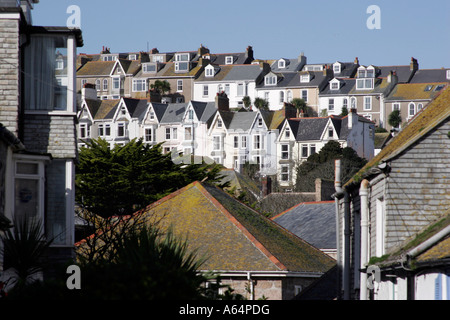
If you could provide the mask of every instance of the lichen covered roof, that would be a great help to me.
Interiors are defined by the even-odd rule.
[[[209,270],[244,271],[282,271],[305,272],[325,272],[335,265],[335,261],[317,249],[229,195],[221,189],[206,183],[195,182],[152,204],[137,214],[142,217],[148,216],[157,217],[162,217],[161,226],[167,227],[172,226],[176,235],[186,237],[192,249],[197,249],[200,255],[204,255],[208,258],[202,268]]]

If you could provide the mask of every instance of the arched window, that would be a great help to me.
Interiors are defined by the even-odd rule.
[[[410,103],[409,106],[408,110],[408,114],[410,117],[414,116],[415,112],[415,105],[414,103]]]

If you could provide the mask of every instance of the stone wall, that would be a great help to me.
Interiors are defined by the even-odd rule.
[[[25,116],[24,131],[24,144],[28,151],[42,153],[51,153],[53,158],[76,158],[76,135],[75,116],[66,115],[26,114]]]
[[[9,19],[1,17],[0,22],[0,122],[9,130],[18,136],[19,97],[19,19]]]

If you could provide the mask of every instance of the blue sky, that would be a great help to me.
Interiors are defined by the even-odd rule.
[[[147,0],[41,0],[33,9],[33,21],[35,25],[64,26],[71,15],[65,12],[70,5],[76,5],[80,8],[84,47],[78,49],[78,53],[99,53],[103,45],[109,47],[112,52],[128,52],[143,51],[156,47],[161,52],[197,50],[201,43],[215,53],[244,52],[248,45],[253,46],[255,58],[266,59],[295,58],[303,51],[309,63],[321,63],[339,61],[353,61],[357,56],[361,64],[388,65],[408,65],[412,56],[418,60],[420,69],[450,67],[450,1],[446,0],[289,0],[268,1],[264,0],[223,0],[219,1],[181,0],[159,1]],[[380,29],[368,29],[366,22],[373,14],[365,12],[370,5],[377,5],[380,9]]]

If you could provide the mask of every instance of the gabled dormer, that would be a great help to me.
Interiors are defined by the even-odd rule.
[[[329,84],[330,90],[334,91],[335,90],[339,90],[341,87],[341,81],[339,79],[335,78],[330,81],[329,80]]]
[[[112,69],[111,70],[110,76],[119,76],[117,75],[124,76],[125,74],[125,70],[121,63],[120,64],[120,60],[116,60],[116,61]]]
[[[312,73],[308,71],[309,72],[301,72],[299,76],[300,78],[300,82],[303,83],[309,83],[313,78],[314,77]]]
[[[280,69],[285,69],[289,64],[289,60],[282,58],[277,61],[277,67]]]
[[[209,64],[209,65],[205,67],[205,77],[206,77],[210,78],[215,76],[220,69],[220,68],[211,64]]]
[[[185,123],[191,123],[199,121],[193,106],[192,103],[189,103],[187,107],[184,115],[182,121]]]
[[[336,61],[333,65],[333,70],[334,74],[335,74],[339,75],[342,71],[342,64],[340,62]]]
[[[336,129],[332,120],[332,117],[329,117],[327,122],[323,129],[322,135],[321,136],[321,140],[337,140],[339,139],[337,130]]]
[[[370,90],[374,89],[374,85],[375,81],[376,71],[375,67],[371,65],[367,67],[363,66],[358,67],[357,72],[356,89],[359,90]]]
[[[129,121],[131,118],[131,116],[125,102],[123,97],[117,107],[115,114],[113,118],[116,121]]]
[[[269,72],[268,74],[264,76],[264,82],[265,86],[273,86],[277,85],[279,78],[278,80],[278,75],[272,72]]]

